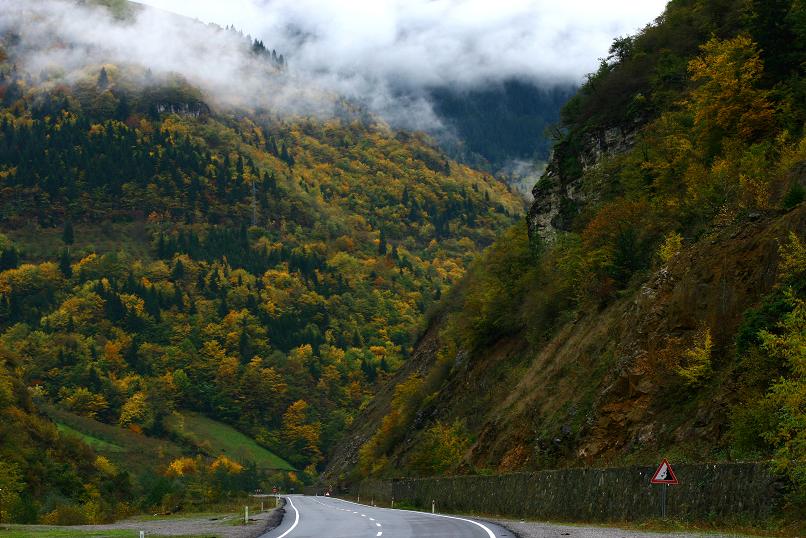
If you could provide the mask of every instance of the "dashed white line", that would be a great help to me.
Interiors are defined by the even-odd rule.
[[[381,524],[380,523],[376,523],[376,526],[381,527]]]
[[[468,519],[452,516],[440,514],[433,514],[425,512],[415,511],[404,511],[410,513],[415,513],[431,517],[437,517],[451,519],[461,521],[472,524],[480,528],[486,532],[489,538],[496,538],[494,533],[486,526],[476,521]],[[346,503],[353,504],[358,504],[351,501],[336,498],[335,500]],[[396,509],[390,509],[399,512],[402,510]]]
[[[382,531],[379,531],[376,536],[380,537],[383,534]]]

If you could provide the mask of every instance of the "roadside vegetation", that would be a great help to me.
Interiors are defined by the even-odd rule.
[[[806,231],[796,223],[804,201],[806,93],[806,18],[802,1],[742,2],[672,1],[663,16],[635,36],[622,37],[614,41],[610,55],[564,109],[553,162],[536,189],[545,194],[574,183],[577,195],[562,199],[557,233],[547,238],[517,223],[476,260],[461,283],[442,299],[440,314],[440,345],[429,374],[416,373],[401,382],[377,431],[362,448],[357,476],[510,471],[564,465],[653,462],[662,448],[683,461],[765,459],[790,482],[795,507],[806,493],[806,412],[804,300],[806,296]],[[780,235],[774,282],[742,312],[738,330],[698,312],[688,312],[689,325],[659,335],[636,376],[662,404],[655,412],[679,417],[649,449],[634,441],[609,453],[606,428],[590,453],[576,444],[593,432],[607,373],[618,369],[615,356],[599,353],[593,365],[559,352],[548,365],[560,372],[549,379],[534,377],[534,390],[549,390],[543,409],[525,410],[507,394],[529,367],[529,359],[550,344],[559,350],[558,334],[568,335],[576,322],[605,315],[611,307],[629,299],[637,301],[652,275],[668,274],[669,268],[704,245],[716,244],[723,230],[739,229],[759,219],[788,218],[794,229]],[[693,413],[703,413],[715,399],[730,410],[720,433],[700,439],[669,433]],[[505,404],[484,400],[496,408],[494,422],[481,423],[474,401],[465,395],[464,372],[474,368],[485,375],[485,391],[501,390]],[[633,137],[618,150],[590,161],[590,146],[612,128]],[[558,391],[562,378],[577,374],[573,394]],[[418,447],[429,445],[438,461],[424,463]],[[489,445],[504,431],[509,435],[503,447]],[[736,257],[739,266],[759,264],[761,260]]]
[[[0,438],[0,510],[3,521],[95,523],[142,511],[169,512],[212,505],[257,489],[301,487],[322,469],[325,449],[336,442],[382,383],[406,362],[425,311],[461,276],[468,261],[524,212],[523,201],[491,176],[449,160],[423,135],[399,133],[343,102],[340,119],[281,119],[264,110],[213,111],[200,91],[176,76],[154,81],[141,66],[96,65],[77,73],[29,73],[16,56],[14,35],[0,35]],[[244,41],[248,51],[276,67],[262,43]],[[113,2],[115,11],[124,17],[126,2]],[[44,40],[42,50],[65,46]]]

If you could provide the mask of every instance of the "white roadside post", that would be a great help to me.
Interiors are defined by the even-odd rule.
[[[394,501],[395,503],[394,497],[392,497],[391,504],[391,508],[394,509]]]
[[[245,508],[244,525],[248,525],[249,521],[249,507],[247,506],[243,507]]]
[[[139,538],[145,538],[145,531],[141,531],[143,530],[139,531]]]
[[[435,500],[432,500],[432,514],[435,513]]]

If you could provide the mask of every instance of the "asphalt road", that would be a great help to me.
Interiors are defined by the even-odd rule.
[[[329,497],[289,496],[287,500],[285,516],[281,525],[266,534],[262,538],[426,538],[446,537],[457,538],[513,538],[513,533],[499,526],[479,520],[404,510],[394,510],[361,505]]]

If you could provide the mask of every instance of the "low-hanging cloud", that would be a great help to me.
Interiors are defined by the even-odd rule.
[[[310,71],[329,71],[346,76],[381,77],[399,84],[426,85],[469,85],[512,77],[524,77],[543,82],[576,82],[597,66],[597,59],[605,54],[614,37],[633,32],[650,22],[662,12],[665,0],[617,0],[606,2],[586,0],[506,0],[502,2],[479,0],[232,0],[225,2],[186,0],[144,0],[148,4],[208,21],[236,25],[289,52],[298,68]]]
[[[22,69],[36,76],[41,72],[48,73],[50,82],[75,82],[88,74],[84,71],[91,67],[95,76],[100,65],[109,63],[136,67],[148,72],[147,76],[130,77],[129,84],[163,80],[177,74],[201,89],[210,104],[228,107],[266,108],[281,114],[333,114],[337,100],[332,92],[309,79],[302,80],[295,74],[279,71],[275,63],[252,53],[251,41],[237,32],[149,7],[138,7],[121,18],[104,8],[71,0],[0,0],[0,34],[14,35],[14,54]]]
[[[217,103],[267,107],[277,112],[332,114],[335,94],[353,99],[400,127],[432,129],[439,126],[426,95],[429,87],[467,88],[517,78],[528,79],[545,86],[577,83],[594,68],[614,37],[635,31],[659,15],[665,2],[659,0],[599,2],[584,1],[508,0],[499,3],[482,0],[230,0],[226,2],[190,0],[145,0],[152,7],[135,10],[134,16],[122,21],[111,16],[107,10],[68,0],[0,0],[0,31],[12,29],[19,33],[26,67],[33,72],[56,67],[68,74],[87,66],[106,62],[140,64],[159,74],[178,73],[200,87]],[[238,34],[201,22],[236,26],[288,57],[290,67],[281,75],[249,53],[247,41]]]

